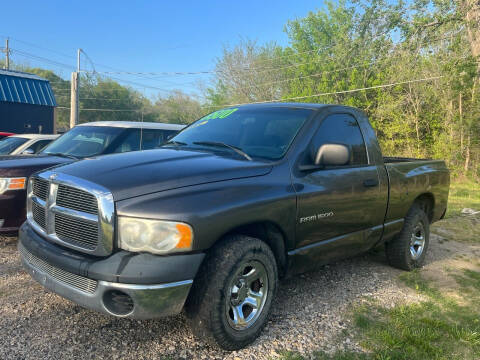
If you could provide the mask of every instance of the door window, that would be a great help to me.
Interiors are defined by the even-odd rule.
[[[120,144],[115,148],[114,153],[120,153],[134,151],[138,151],[140,148],[140,129],[131,129],[133,130],[129,130],[129,134],[121,140]]]
[[[368,164],[368,160],[366,150],[365,143],[358,124],[356,120],[353,116],[346,114],[333,114],[324,119],[313,139],[313,144],[315,149],[318,149],[321,145],[329,143],[337,143],[351,146],[352,158],[349,165],[364,165]]]
[[[160,147],[167,139],[170,133],[164,130],[158,129],[143,129],[142,136],[142,142],[141,149],[144,150],[154,149]]]
[[[32,150],[34,154],[38,153],[40,151],[51,142],[53,141],[51,140],[38,140],[27,148]]]

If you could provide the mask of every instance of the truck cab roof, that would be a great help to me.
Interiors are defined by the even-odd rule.
[[[255,103],[242,105],[238,105],[239,108],[251,108],[274,107],[288,107],[293,108],[295,107],[309,109],[318,109],[323,108],[329,106],[333,106],[329,104],[303,103],[297,102],[266,102],[264,103]],[[238,107],[234,105],[230,106],[228,107]]]
[[[145,122],[123,121],[99,121],[95,122],[83,123],[76,126],[91,126],[108,127],[131,128],[155,129],[166,130],[176,130],[178,131],[184,128],[187,125],[177,124],[158,123],[152,122]]]

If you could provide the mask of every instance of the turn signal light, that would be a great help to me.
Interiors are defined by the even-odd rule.
[[[2,194],[7,191],[12,190],[21,190],[26,189],[27,181],[28,180],[24,177],[21,177],[17,178],[0,178],[0,194]]]
[[[8,188],[10,190],[26,189],[26,178],[12,178],[10,181]]]

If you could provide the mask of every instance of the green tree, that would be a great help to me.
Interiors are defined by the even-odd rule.
[[[151,112],[157,121],[162,122],[187,124],[196,120],[206,113],[199,102],[181,91],[175,89],[172,93],[165,97],[159,97],[153,106]]]
[[[233,49],[226,49],[217,64],[213,88],[206,91],[207,102],[216,107],[223,104],[275,100],[289,100],[326,103],[338,103],[359,107],[367,112],[376,131],[385,154],[401,156],[443,158],[456,175],[480,176],[480,102],[478,94],[480,85],[480,4],[475,0],[416,0],[394,3],[384,0],[365,1],[361,0],[342,1],[338,3],[327,2],[321,10],[309,13],[306,17],[289,21],[285,28],[290,43],[288,47],[266,47],[245,41]],[[270,67],[260,69],[258,59],[266,54]],[[270,90],[266,93],[254,91],[265,87]],[[259,77],[259,72],[270,78],[266,80]]]

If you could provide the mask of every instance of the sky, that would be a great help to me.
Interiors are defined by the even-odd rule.
[[[4,47],[5,36],[10,38],[11,57],[13,62],[52,69],[67,79],[76,66],[76,49],[82,48],[94,65],[97,72],[118,70],[134,72],[191,72],[213,70],[216,59],[221,55],[223,46],[233,46],[243,39],[254,39],[260,44],[273,41],[281,45],[288,45],[288,39],[283,29],[288,20],[306,16],[309,11],[315,11],[324,6],[322,1],[304,0],[253,0],[231,1],[226,0],[178,1],[121,1],[52,1],[24,0],[19,1],[4,1],[1,6],[2,18],[0,22],[0,41]],[[189,93],[197,93],[197,80],[208,81],[210,75],[157,77],[153,80],[151,75],[125,75],[111,74],[110,76],[136,83],[124,83],[151,97],[158,93],[165,94],[167,90],[180,89]],[[82,55],[81,67],[86,70],[93,70],[86,56]]]

